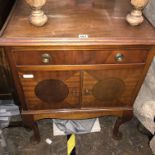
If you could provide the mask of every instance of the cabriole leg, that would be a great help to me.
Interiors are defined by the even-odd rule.
[[[40,134],[38,126],[33,117],[33,115],[22,115],[23,122],[26,126],[30,127],[33,131],[33,135],[30,140],[31,142],[35,144],[35,143],[39,143],[41,139],[40,136]]]
[[[120,140],[122,138],[122,134],[119,130],[120,126],[125,123],[131,120],[133,116],[132,112],[125,112],[123,116],[122,117],[118,117],[115,123],[113,130],[113,138],[117,140]]]

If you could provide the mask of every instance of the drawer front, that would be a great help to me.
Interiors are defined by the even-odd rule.
[[[92,64],[109,64],[128,63],[141,63],[145,62],[148,52],[146,49],[128,49],[126,50],[107,50],[91,51],[93,50],[87,51],[81,51],[83,50],[77,51],[35,51],[31,50],[27,51],[14,51],[14,55],[16,63],[16,65],[73,65]]]

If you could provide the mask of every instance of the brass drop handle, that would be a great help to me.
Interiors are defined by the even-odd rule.
[[[121,53],[117,53],[115,56],[115,60],[119,62],[123,61],[124,57],[125,56]]]
[[[51,60],[51,56],[47,53],[46,53],[42,54],[41,58],[42,56],[42,61],[44,64],[48,64]]]

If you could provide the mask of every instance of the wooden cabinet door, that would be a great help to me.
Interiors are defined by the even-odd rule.
[[[53,109],[58,109],[75,108],[79,107],[80,91],[80,75],[79,71],[28,71],[20,71],[19,74],[20,79],[23,90],[25,97],[26,102],[28,109],[34,110]]]
[[[82,107],[120,107],[127,106],[129,105],[134,94],[134,91],[137,84],[141,75],[143,68],[144,67],[138,67],[136,66],[132,68],[126,68],[118,69],[114,68],[112,69],[98,70],[84,71],[83,74],[83,90]]]

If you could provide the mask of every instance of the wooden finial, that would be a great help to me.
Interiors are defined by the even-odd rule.
[[[126,19],[129,24],[133,26],[136,26],[141,24],[142,23],[143,23],[144,18],[142,14],[142,11],[145,6],[146,6],[149,1],[150,0],[131,0],[131,4],[132,4],[134,8],[131,12],[131,13],[127,15]]]
[[[45,4],[46,2],[46,0],[26,0],[27,3],[31,6],[32,12],[30,16],[29,15],[29,19],[30,23],[36,26],[43,26],[48,20],[48,18],[41,9]]]

